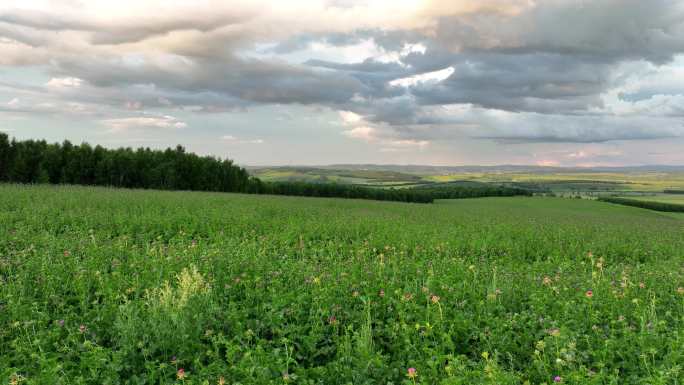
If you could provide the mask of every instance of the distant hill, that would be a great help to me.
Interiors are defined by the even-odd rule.
[[[336,183],[362,185],[366,186],[403,188],[442,184],[466,186],[483,185],[492,185],[522,188],[537,192],[612,194],[620,192],[631,193],[661,193],[665,191],[684,189],[684,166],[651,165],[647,166],[581,168],[577,167],[549,167],[530,165],[462,166],[347,164],[334,164],[321,166],[294,166],[246,167],[249,173],[265,181],[283,182]]]
[[[684,172],[684,165],[652,165],[617,167],[556,167],[529,165],[506,165],[484,166],[473,165],[459,166],[406,165],[380,164],[331,164],[333,165],[310,166],[246,166],[248,170],[275,169],[324,170],[380,171],[421,174],[467,173],[471,172],[488,173],[566,173],[583,173],[606,172],[624,173],[635,172]]]

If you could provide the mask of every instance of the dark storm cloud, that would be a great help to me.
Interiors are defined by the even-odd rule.
[[[664,118],[632,118],[597,116],[570,116],[557,114],[553,115],[532,113],[512,113],[474,108],[469,108],[458,114],[450,115],[442,115],[438,113],[424,114],[424,111],[418,111],[415,116],[420,116],[417,124],[393,125],[398,136],[402,138],[433,141],[434,140],[458,140],[464,137],[492,141],[504,144],[545,143],[601,143],[621,141],[638,141],[680,137],[684,131],[683,123]]]
[[[454,68],[454,72],[450,77],[436,85],[417,86],[411,90],[420,105],[427,105],[469,103],[484,107],[512,111],[530,111],[548,113],[569,112],[583,110],[600,104],[599,94],[606,88],[610,67],[605,63],[584,60],[557,54],[540,53],[518,55],[493,53],[460,54],[449,64]]]
[[[324,68],[334,70],[348,78],[354,79],[364,86],[358,89],[358,95],[366,98],[383,99],[398,97],[406,94],[406,90],[396,87],[389,86],[389,82],[395,79],[407,76],[411,76],[414,72],[394,62],[384,63],[372,59],[368,59],[362,62],[351,64],[336,63],[332,62],[317,60],[310,60],[304,63],[306,65],[310,67]]]
[[[440,18],[435,33],[436,38],[444,47],[454,50],[493,50],[517,53],[540,52],[616,60],[625,59],[644,59],[657,62],[665,62],[684,50],[684,3],[678,0],[613,0],[593,1],[549,0],[537,2],[536,6],[530,7],[513,17],[500,13],[482,12],[469,15]]]
[[[274,62],[234,57],[225,62],[215,62],[198,59],[192,62],[181,60],[177,64],[163,65],[144,62],[139,64],[130,64],[120,60],[103,60],[96,58],[86,61],[79,58],[75,60],[63,60],[56,63],[55,73],[61,75],[76,74],[80,78],[100,87],[130,86],[136,84],[152,84],[163,90],[175,90],[180,92],[215,93],[227,95],[253,103],[292,103],[311,104],[342,103],[348,100],[356,93],[363,91],[364,85],[356,79],[338,73],[319,71],[307,67],[288,64],[284,62]]]
[[[265,51],[278,54],[284,54],[308,49],[314,43],[321,43],[336,47],[340,47],[358,44],[366,39],[372,38],[372,34],[368,33],[359,31],[360,32],[348,33],[300,34],[276,43],[273,47]]]
[[[341,47],[353,45],[372,39],[377,46],[386,51],[399,51],[407,44],[419,42],[426,39],[419,30],[394,30],[390,31],[379,29],[360,29],[351,32],[343,33],[313,33],[299,34],[278,42],[267,51],[282,54],[308,49],[312,43],[321,43],[335,47]]]

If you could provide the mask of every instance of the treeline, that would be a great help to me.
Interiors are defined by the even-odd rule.
[[[484,186],[480,187],[454,186],[425,186],[413,188],[416,192],[420,192],[428,194],[435,199],[462,199],[467,198],[490,197],[530,196],[532,196],[533,192],[525,189],[502,186]]]
[[[48,143],[43,140],[17,141],[0,132],[0,182],[68,184],[167,190],[187,190],[319,197],[333,197],[421,203],[431,203],[435,199],[454,199],[496,196],[532,195],[530,191],[518,188],[491,186],[476,187],[431,185],[412,188],[376,188],[354,185],[330,183],[283,182],[265,182],[250,176],[248,172],[231,161],[211,156],[200,156],[188,152],[181,146],[162,150],[122,148],[112,149],[86,144],[75,145],[66,140],[62,143]]]
[[[250,176],[244,169],[235,165],[229,160],[223,160],[213,157],[202,157],[192,153],[187,153],[182,146],[162,151],[143,148],[134,150],[130,148],[108,149],[98,146],[93,147],[86,143],[75,145],[67,141],[61,143],[49,144],[42,140],[9,141],[7,135],[0,133],[0,181],[22,183],[41,183],[94,185],[118,187],[172,190],[189,190],[235,192],[247,192],[250,187]]]
[[[287,182],[262,182],[258,180],[254,180],[253,187],[256,193],[264,194],[317,197],[332,197],[356,199],[367,199],[385,201],[393,201],[419,203],[432,203],[435,198],[430,193],[411,189],[388,189],[365,187],[347,184],[325,183]]]
[[[600,201],[617,204],[642,208],[665,212],[684,212],[684,205],[669,203],[652,201],[638,200],[626,198],[614,197],[600,197],[598,200]]]
[[[679,190],[667,189],[663,191],[663,192],[667,194],[684,194],[684,190]]]
[[[303,196],[352,198],[422,203],[430,203],[434,200],[426,193],[406,190],[388,190],[336,184],[301,183],[295,182],[269,183],[250,176],[246,170],[229,161],[210,156],[201,156],[186,152],[182,146],[160,150],[145,148],[133,149],[129,148],[109,149],[84,143],[78,146],[68,142],[50,144],[43,140],[10,141],[6,134],[0,133],[0,182],[96,185],[101,186],[169,190],[186,190]]]

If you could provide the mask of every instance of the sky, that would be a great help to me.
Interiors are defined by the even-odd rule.
[[[555,166],[684,165],[684,2],[677,0],[237,0],[223,1],[201,0],[24,0],[0,2],[0,131],[18,139],[83,142],[111,147],[166,147],[181,144],[193,152],[233,159],[242,165],[318,165],[342,163],[461,165],[521,164]]]

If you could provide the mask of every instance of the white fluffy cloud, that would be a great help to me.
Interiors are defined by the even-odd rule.
[[[407,77],[393,80],[389,82],[389,86],[397,86],[408,87],[415,86],[428,83],[438,83],[450,77],[455,71],[453,67],[448,67],[441,70],[428,72]]]
[[[46,83],[47,87],[56,89],[73,88],[79,88],[83,84],[83,80],[78,78],[70,77],[66,77],[64,78],[53,78]]]
[[[340,111],[338,112],[344,124],[349,124],[351,125],[359,123],[363,118],[362,116],[350,111]]]
[[[342,132],[342,134],[350,138],[363,141],[369,144],[377,146],[381,152],[393,152],[411,150],[422,150],[426,148],[430,145],[430,141],[426,140],[406,139],[398,138],[392,130],[385,129],[368,126],[358,126]]]
[[[374,141],[378,139],[377,134],[378,136],[377,130],[372,127],[366,126],[360,126],[343,132],[343,134],[351,138],[364,140],[365,141],[370,142]]]
[[[12,99],[5,104],[10,108],[15,108],[19,107],[20,103],[21,103],[19,98],[14,98]]]
[[[231,144],[263,144],[265,140],[261,139],[244,139],[238,138],[232,135],[225,135],[221,137],[221,140]]]
[[[102,120],[101,123],[110,128],[110,132],[116,133],[128,131],[132,129],[183,129],[187,127],[186,123],[172,116],[145,116],[141,117],[137,117],[119,118]]]

